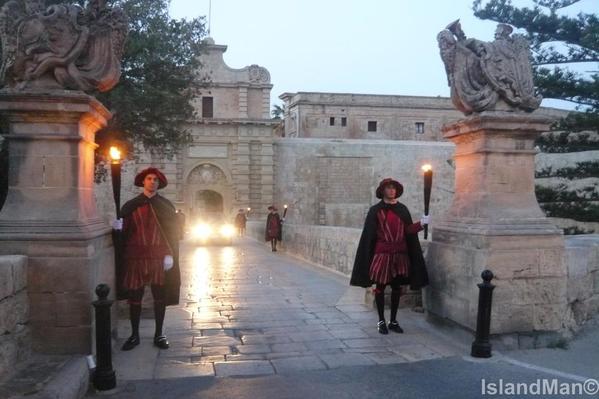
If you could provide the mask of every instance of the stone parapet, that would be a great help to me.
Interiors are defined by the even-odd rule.
[[[308,225],[284,224],[283,231],[283,239],[280,248],[288,254],[345,276],[349,277],[352,271],[356,252],[362,230],[357,228],[353,228],[330,226]],[[412,291],[405,287],[400,302],[400,307],[410,307],[421,305],[421,290]],[[260,241],[264,241],[264,234],[265,222],[252,221],[247,224],[247,234]],[[370,289],[365,289],[365,301],[369,304],[373,304],[373,297]],[[425,249],[428,241],[421,241]]]
[[[28,259],[24,256],[12,255],[8,256],[0,256],[0,376],[4,376],[13,369],[15,364],[25,360],[29,357],[31,350],[31,338],[28,324],[30,311],[27,290],[27,265]]]

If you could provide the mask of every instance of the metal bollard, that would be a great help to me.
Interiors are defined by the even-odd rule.
[[[496,287],[490,283],[494,276],[490,270],[484,270],[481,274],[481,278],[483,279],[483,283],[477,284],[479,288],[479,299],[476,330],[476,337],[471,348],[471,357],[487,358],[492,356],[491,349],[491,345],[489,341],[491,317],[492,297],[493,289]]]
[[[97,365],[92,379],[94,387],[98,390],[103,391],[112,389],[116,387],[116,376],[112,366],[111,347],[111,322],[110,311],[113,301],[107,299],[110,289],[108,285],[104,284],[99,284],[96,288],[95,292],[99,299],[93,302],[95,309],[96,337],[96,349]]]

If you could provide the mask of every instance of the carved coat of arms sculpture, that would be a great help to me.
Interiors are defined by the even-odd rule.
[[[466,37],[458,20],[449,25],[437,35],[441,56],[445,65],[453,103],[457,109],[467,115],[488,110],[519,110],[531,112],[539,107],[542,98],[535,94],[528,41],[521,35],[511,35],[513,28],[505,24],[498,24],[494,41],[486,42]]]
[[[107,91],[116,85],[120,77],[121,66],[120,62],[128,29],[127,17],[120,8],[108,8],[105,0],[90,0],[85,8],[75,5],[62,4],[45,7],[45,0],[10,0],[0,10],[0,33],[2,45],[2,64],[0,68],[0,86],[18,89],[67,89],[87,91]]]

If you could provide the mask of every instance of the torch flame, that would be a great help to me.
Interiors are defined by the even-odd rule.
[[[110,146],[110,156],[113,162],[118,162],[121,158],[121,154],[120,150],[116,147],[112,146],[111,148]]]
[[[430,164],[426,164],[422,166],[422,170],[425,172],[432,170],[432,166]]]
[[[284,208],[288,208],[288,205],[286,204],[285,203]]]

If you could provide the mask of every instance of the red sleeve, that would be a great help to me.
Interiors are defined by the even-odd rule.
[[[420,221],[417,221],[417,222],[410,225],[405,228],[407,234],[416,234],[424,229]]]

